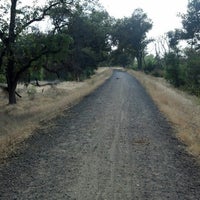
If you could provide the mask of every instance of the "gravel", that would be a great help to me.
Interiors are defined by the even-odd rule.
[[[78,104],[72,108],[63,112],[53,120],[43,123],[39,129],[26,141],[22,144],[22,148],[8,160],[6,164],[0,166],[0,200],[10,200],[18,199],[22,200],[37,199],[60,200],[58,199],[71,200],[156,200],[196,200],[200,199],[200,167],[192,157],[186,153],[185,146],[177,140],[170,124],[159,111],[144,89],[137,80],[125,72],[118,71],[114,71],[112,77],[93,93],[86,97]]]

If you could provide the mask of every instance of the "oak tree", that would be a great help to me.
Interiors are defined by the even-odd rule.
[[[4,1],[0,3],[0,69],[4,69],[6,77],[9,96],[9,104],[15,104],[16,100],[15,91],[19,80],[21,75],[28,69],[32,66],[32,64],[43,56],[49,54],[55,54],[62,50],[62,45],[58,45],[63,43],[67,41],[62,37],[58,36],[54,37],[48,34],[43,34],[36,28],[36,23],[40,22],[50,15],[50,11],[56,8],[65,7],[69,7],[73,5],[73,1],[69,0],[49,0],[43,5],[39,5],[36,3],[32,5],[28,5],[24,6],[19,0],[12,0],[8,1]],[[58,42],[57,45],[50,45],[51,41]],[[30,36],[29,33],[33,33]],[[24,35],[28,34],[28,36]]]

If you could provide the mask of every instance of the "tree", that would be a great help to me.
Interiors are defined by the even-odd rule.
[[[8,88],[9,98],[9,104],[16,104],[16,99],[15,92],[17,85],[18,81],[24,72],[32,66],[32,64],[43,56],[49,54],[56,54],[63,49],[61,44],[59,45],[60,42],[66,42],[66,40],[59,40],[55,36],[55,40],[51,35],[43,34],[38,34],[38,30],[33,28],[34,23],[42,21],[45,17],[50,15],[50,10],[60,7],[70,7],[74,1],[56,0],[48,0],[47,4],[43,6],[39,6],[35,5],[31,6],[22,6],[19,0],[12,0],[8,3],[7,1],[1,2],[0,13],[0,65],[0,69],[4,68],[5,70]],[[47,46],[52,42],[50,41],[60,41],[56,47],[51,45],[51,49]],[[27,40],[32,41],[31,46],[34,49],[29,48],[27,52]],[[24,37],[24,34],[29,33],[30,29],[34,34],[28,36],[29,38]],[[38,40],[38,35],[41,40]],[[20,50],[22,54],[19,55]],[[67,40],[67,45],[69,42]],[[36,51],[32,52],[36,49]]]
[[[163,63],[165,72],[165,78],[176,87],[180,87],[185,89],[191,93],[196,95],[200,95],[200,61],[199,57],[200,53],[200,0],[188,0],[187,13],[180,15],[182,18],[182,23],[183,29],[175,29],[174,31],[170,31],[166,33],[166,37],[162,40],[157,40],[155,44],[156,50],[157,55],[162,56]],[[184,50],[180,48],[179,43],[181,41],[187,41],[190,47],[186,47]]]
[[[136,9],[130,18],[125,18],[121,20],[118,20],[116,24],[114,29],[115,29],[113,36],[114,43],[121,52],[122,54],[124,53],[132,55],[133,60],[136,56],[136,58],[138,62],[138,69],[142,69],[142,62],[144,55],[144,51],[147,45],[151,40],[148,40],[146,37],[147,32],[152,28],[152,23],[150,19],[148,18],[146,13],[144,13],[142,9]]]
[[[199,51],[195,51],[194,49],[189,48],[187,49],[186,50],[187,59],[186,62],[185,77],[185,81],[187,85],[187,89],[193,94],[200,96],[200,58],[200,53]]]
[[[165,55],[165,60],[166,64],[165,69],[165,78],[171,83],[175,86],[178,87],[180,86],[180,74],[179,59],[176,53],[172,52],[169,52],[169,53]]]
[[[71,53],[70,58],[70,63],[68,63],[69,68],[71,68],[76,79],[79,80],[81,76],[85,76],[91,75],[100,62],[102,62],[107,59],[108,55],[107,53],[111,51],[111,47],[109,43],[110,22],[110,18],[107,12],[100,10],[96,10],[94,9],[90,12],[83,12],[83,7],[79,6],[76,11],[69,20],[68,26],[66,30],[68,34],[73,38],[73,42],[70,46]]]
[[[181,15],[182,19],[183,30],[182,39],[187,39],[189,44],[193,47],[197,49],[200,49],[200,12],[200,0],[190,0],[187,7],[187,13]]]
[[[134,47],[136,52],[136,56],[138,63],[138,69],[142,69],[142,60],[144,56],[144,50],[151,40],[147,40],[146,37],[147,32],[152,28],[152,23],[150,19],[148,18],[146,13],[144,13],[142,9],[136,9],[133,14],[131,18],[132,23],[133,25],[133,29],[135,26],[135,34],[133,34],[134,39],[132,40],[132,44]]]
[[[181,41],[182,35],[182,31],[178,29],[174,30],[176,31],[171,31],[167,32],[168,44],[169,53],[171,51],[173,51],[178,54],[180,50],[179,50],[178,46],[180,39]]]
[[[187,13],[186,14],[182,14],[182,24],[183,26],[182,37],[181,39],[187,40],[190,46],[190,48],[186,48],[185,52],[187,60],[186,61],[186,67],[185,71],[186,73],[185,77],[185,81],[189,91],[193,93],[194,94],[199,95],[200,93],[200,61],[199,57],[200,53],[200,0],[190,0],[188,3],[187,9]]]

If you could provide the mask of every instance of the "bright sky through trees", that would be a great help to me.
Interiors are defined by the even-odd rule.
[[[176,28],[181,28],[181,18],[177,16],[180,13],[185,13],[187,9],[188,0],[99,0],[99,1],[104,7],[108,12],[110,15],[116,18],[130,17],[133,12],[136,8],[142,8],[144,11],[153,22],[153,26],[152,30],[148,33],[148,37],[153,38],[151,37],[156,38],[162,35],[167,32],[175,29]],[[44,30],[48,30],[50,24],[46,23],[41,23],[44,25],[40,26]],[[24,3],[29,3],[29,5],[34,1],[32,0],[23,0]],[[149,48],[150,52],[154,51],[154,47],[150,43]],[[40,3],[41,5],[41,1],[37,1]]]
[[[150,33],[149,36],[151,36],[155,37],[164,34],[164,33],[174,29],[175,28],[180,28],[181,26],[181,20],[177,15],[178,13],[182,13],[186,12],[188,0],[99,0],[101,3],[109,13],[110,15],[115,17],[116,18],[121,18],[125,16],[130,16],[136,8],[141,8],[147,13],[149,18],[152,19],[153,23],[153,28]]]
[[[147,13],[149,18],[152,19],[153,23],[153,28],[150,33],[149,36],[156,37],[176,28],[180,28],[181,26],[181,21],[180,17],[177,16],[178,13],[182,13],[186,12],[188,0],[99,0],[99,1],[105,8],[109,13],[112,16],[116,18],[122,18],[125,16],[130,16],[136,8],[141,8]],[[22,1],[30,4],[34,1],[30,0],[24,0]]]

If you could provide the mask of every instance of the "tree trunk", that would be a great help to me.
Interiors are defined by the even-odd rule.
[[[17,86],[16,73],[14,72],[15,70],[15,62],[13,50],[16,35],[15,35],[16,17],[16,12],[17,12],[16,8],[17,2],[19,0],[12,0],[11,3],[10,14],[11,14],[10,18],[9,31],[9,38],[6,50],[7,50],[8,61],[6,71],[6,75],[8,87],[9,100],[9,104],[16,104],[16,100],[15,91]]]
[[[142,68],[142,56],[138,56],[137,59],[138,65],[138,69],[141,70]]]
[[[17,81],[13,81],[14,77],[14,75],[11,71],[8,75],[7,73],[7,80],[8,90],[9,104],[14,104],[18,103],[16,101],[16,95],[15,91],[17,86]]]
[[[15,91],[16,87],[15,86],[11,86],[11,88],[8,88],[9,98],[9,104],[16,104],[17,103],[16,100],[16,96]]]

